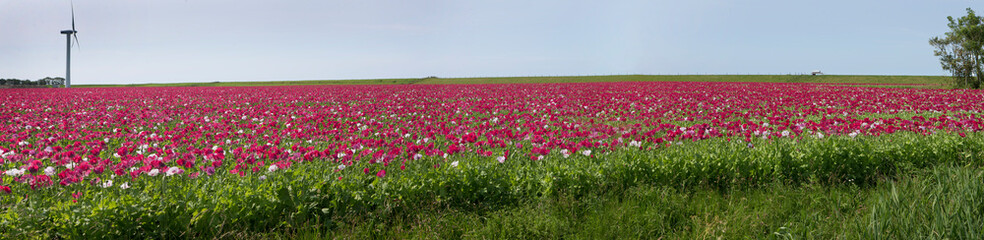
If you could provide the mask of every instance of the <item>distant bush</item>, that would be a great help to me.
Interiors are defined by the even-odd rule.
[[[46,77],[35,81],[23,79],[12,79],[14,78],[6,79],[0,78],[0,88],[29,88],[44,87],[58,85],[62,85],[64,81],[64,78],[58,77]]]

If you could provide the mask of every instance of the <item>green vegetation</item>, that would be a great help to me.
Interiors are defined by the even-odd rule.
[[[807,239],[980,239],[984,220],[982,171],[978,168],[959,166],[940,166],[915,172],[903,180],[883,180],[876,186],[806,184],[796,185],[777,183],[754,189],[732,188],[723,190],[700,187],[686,190],[662,186],[642,185],[616,193],[599,194],[575,198],[564,196],[549,197],[521,203],[516,207],[483,213],[455,211],[446,212],[426,211],[394,225],[352,224],[332,233],[308,233],[298,235],[344,238],[405,238],[428,239],[442,238],[487,239],[744,239],[752,238]],[[278,233],[282,237],[295,234]]]
[[[23,79],[6,79],[0,78],[0,88],[32,88],[55,87],[63,86],[64,78],[60,77],[46,77],[35,81]]]
[[[116,186],[106,188],[84,184],[71,185],[58,191],[36,190],[26,199],[3,197],[0,202],[6,209],[0,216],[0,235],[16,239],[91,238],[299,238],[311,237],[368,238],[584,238],[665,238],[682,239],[705,238],[941,238],[974,239],[984,232],[984,182],[980,181],[984,159],[984,133],[967,133],[965,137],[952,133],[930,134],[901,133],[876,137],[838,137],[741,141],[715,139],[693,142],[687,141],[649,151],[626,149],[586,157],[576,153],[567,158],[554,154],[542,160],[508,159],[503,165],[490,157],[472,156],[455,157],[456,166],[441,158],[424,158],[400,171],[397,166],[361,163],[338,172],[334,163],[314,161],[276,172],[260,171],[244,178],[230,173],[196,178],[158,176],[156,180],[133,181],[129,189],[120,189],[128,177],[116,177]],[[374,175],[380,169],[388,170],[385,178]]]
[[[963,88],[971,88],[978,89],[984,86],[984,69],[981,68],[984,63],[984,17],[977,16],[971,8],[967,8],[967,15],[956,19],[951,16],[947,17],[949,23],[947,25],[951,30],[943,35],[945,36],[931,38],[929,42],[935,49],[933,54],[939,57],[942,69],[948,71],[952,74],[951,83],[954,87]]]
[[[913,86],[917,87],[940,87],[948,81],[948,77],[936,76],[869,76],[847,75],[821,75],[817,76],[807,75],[615,75],[613,76],[582,76],[560,77],[509,77],[487,78],[434,78],[412,79],[383,79],[361,80],[317,80],[293,81],[241,82],[182,83],[154,84],[106,85],[75,85],[79,87],[151,87],[226,86],[271,86],[294,85],[338,85],[361,84],[493,84],[516,83],[556,83],[579,82],[621,82],[644,81],[709,82],[769,82],[792,83],[839,83],[870,84],[917,84],[930,86]],[[912,86],[893,86],[897,87],[914,87]]]

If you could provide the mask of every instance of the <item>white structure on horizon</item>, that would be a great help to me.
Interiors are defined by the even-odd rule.
[[[63,83],[65,88],[69,88],[71,85],[71,79],[70,70],[71,58],[72,38],[74,34],[76,45],[78,45],[77,31],[75,25],[74,7],[73,3],[71,9],[72,23],[72,30],[64,30],[60,31],[61,34],[65,34],[67,42],[66,45],[67,49],[66,50],[66,70],[65,79]]]
[[[811,75],[823,75],[823,73],[819,70],[815,70],[811,72]]]

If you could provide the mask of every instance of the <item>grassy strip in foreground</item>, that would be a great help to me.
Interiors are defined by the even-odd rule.
[[[905,87],[942,87],[948,77],[940,76],[885,76],[863,75],[822,75],[818,76],[804,75],[614,75],[612,76],[581,76],[559,77],[506,77],[484,78],[436,78],[414,79],[379,79],[357,80],[315,80],[281,81],[233,82],[185,83],[150,84],[108,85],[74,85],[78,87],[162,87],[185,86],[271,86],[294,85],[351,85],[356,84],[377,85],[435,84],[492,84],[515,83],[559,83],[582,82],[632,82],[636,81],[677,82],[766,82],[789,83],[850,83],[873,84],[920,84],[933,86],[901,86]],[[883,85],[877,87],[887,87]]]
[[[350,239],[385,238],[406,239],[697,239],[736,239],[759,238],[794,239],[979,239],[984,238],[984,170],[974,167],[941,166],[919,171],[898,181],[882,181],[879,185],[868,187],[842,184],[828,185],[815,184],[795,185],[776,183],[753,189],[730,189],[724,190],[702,188],[683,190],[661,186],[644,185],[631,188],[624,192],[585,196],[574,198],[562,195],[523,202],[516,206],[485,213],[451,210],[430,210],[417,212],[406,220],[386,222],[373,221],[352,223],[332,232],[274,233],[263,237],[328,237]]]
[[[883,181],[940,166],[980,166],[984,157],[984,135],[979,133],[922,135],[902,133],[877,137],[837,137],[798,139],[756,140],[751,143],[718,139],[684,143],[651,151],[625,149],[604,155],[560,157],[554,154],[539,162],[515,157],[502,164],[491,158],[474,156],[453,157],[457,167],[442,159],[426,158],[410,163],[404,171],[399,166],[362,163],[336,172],[337,164],[325,162],[300,163],[285,171],[251,173],[246,177],[224,173],[192,180],[185,177],[160,177],[131,182],[129,189],[81,184],[39,190],[15,189],[16,194],[27,192],[28,197],[5,194],[0,201],[4,209],[0,218],[0,234],[14,238],[233,238],[269,233],[282,236],[309,233],[360,235],[419,233],[421,237],[490,237],[514,235],[519,237],[606,237],[609,228],[626,228],[624,232],[612,236],[635,236],[680,235],[686,237],[711,237],[731,232],[742,237],[781,234],[828,237],[827,229],[863,229],[855,226],[841,226],[840,215],[853,220],[852,212],[876,211],[869,223],[872,233],[900,234],[897,230],[914,221],[900,219],[924,216],[923,212],[897,212],[915,198],[878,205],[863,205],[865,191]],[[975,194],[966,196],[968,202],[919,202],[927,204],[948,204],[943,213],[981,209]],[[767,201],[779,203],[787,200],[770,196],[774,192],[806,205],[793,205],[773,211]],[[969,228],[951,228],[955,222],[937,223],[961,234],[974,234]],[[664,224],[644,232],[628,224]],[[577,229],[587,231],[570,236],[564,230]],[[735,218],[741,215],[748,219],[721,221],[718,217]],[[945,189],[936,200],[951,199]],[[912,230],[914,234],[934,234],[929,230]],[[125,177],[117,177],[117,185],[128,182]],[[545,209],[555,211],[549,214],[532,214]],[[376,177],[378,170],[386,170],[386,177]],[[749,230],[729,231],[735,225]],[[455,231],[454,223],[466,226]],[[832,203],[836,206],[812,208]],[[701,200],[709,203],[692,205]]]

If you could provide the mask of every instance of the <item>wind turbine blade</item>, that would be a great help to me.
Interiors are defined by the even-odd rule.
[[[75,23],[74,6],[74,2],[70,2],[71,6],[72,24],[72,30],[75,31],[76,31]]]
[[[77,32],[75,24],[74,5],[74,1],[71,1],[70,3],[71,7],[72,25],[72,33],[71,33],[75,39],[75,43],[74,45],[78,47],[79,51],[81,49],[79,41],[77,36]]]
[[[77,34],[76,32],[74,35],[73,33],[75,40],[75,44],[78,49],[81,50],[81,46],[78,39]]]

